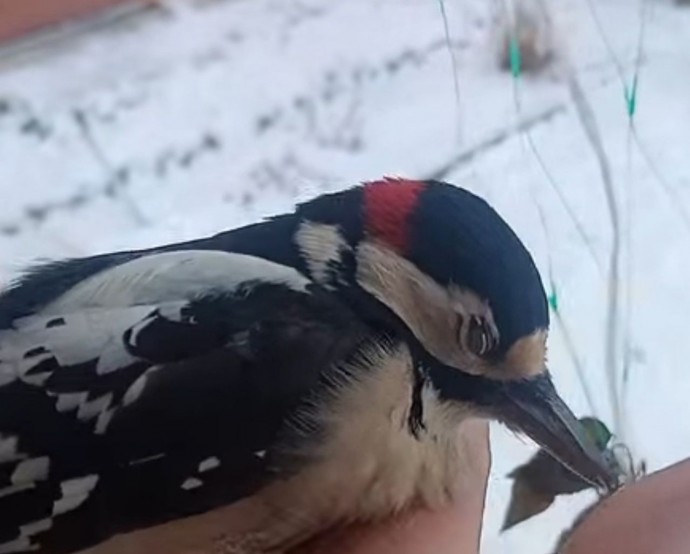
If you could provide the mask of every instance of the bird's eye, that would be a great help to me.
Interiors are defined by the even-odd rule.
[[[488,326],[484,320],[477,316],[471,316],[467,331],[466,340],[467,348],[474,354],[478,356],[483,356],[491,351],[495,343],[494,338]]]

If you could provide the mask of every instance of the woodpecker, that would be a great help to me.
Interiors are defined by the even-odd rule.
[[[456,497],[468,457],[457,437],[468,418],[492,418],[528,435],[585,480],[600,488],[615,489],[618,480],[553,386],[545,361],[549,315],[544,289],[531,255],[508,225],[484,200],[461,188],[442,182],[383,178],[299,204],[293,212],[207,238],[153,248],[50,263],[31,269],[0,297],[0,553],[191,552],[209,554],[284,552],[331,527],[386,518],[411,506],[440,507]],[[164,548],[152,538],[156,530],[170,537]]]

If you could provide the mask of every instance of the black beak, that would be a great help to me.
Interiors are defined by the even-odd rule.
[[[505,381],[500,384],[500,391],[492,403],[491,410],[494,416],[511,428],[522,431],[574,473],[597,488],[613,491],[619,486],[619,478],[615,471],[605,460],[602,453],[577,419],[558,394],[549,375],[546,373],[537,377],[519,381]]]

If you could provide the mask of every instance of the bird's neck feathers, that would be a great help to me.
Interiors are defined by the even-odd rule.
[[[275,486],[271,496],[279,498],[304,498],[305,510],[321,509],[339,519],[362,518],[368,519],[384,517],[415,504],[437,507],[451,501],[463,487],[463,468],[471,464],[474,453],[458,447],[458,439],[467,413],[458,405],[440,401],[433,388],[426,383],[419,392],[423,406],[423,426],[418,433],[411,432],[409,422],[415,390],[414,361],[409,349],[403,345],[393,347],[371,347],[362,353],[359,361],[352,362],[356,367],[346,368],[341,379],[334,378],[328,401],[310,408],[300,417],[311,421],[310,427],[322,429],[319,440],[305,442],[301,454],[305,466],[291,478]],[[301,492],[295,495],[289,491],[293,489]]]
[[[290,463],[299,462],[294,471],[282,472],[282,478],[273,481],[252,498],[260,505],[262,519],[254,526],[261,530],[261,551],[285,551],[327,529],[355,522],[368,522],[384,520],[409,509],[424,508],[439,509],[449,505],[471,487],[485,454],[472,439],[472,427],[464,425],[467,415],[460,406],[439,400],[433,388],[426,384],[420,391],[424,405],[424,428],[416,435],[410,430],[408,422],[413,401],[414,377],[413,357],[406,345],[386,346],[369,344],[358,357],[331,379],[328,390],[296,417],[300,424],[294,430],[297,440],[282,444],[273,454],[279,472],[286,455]],[[305,429],[310,429],[309,437],[304,436]]]

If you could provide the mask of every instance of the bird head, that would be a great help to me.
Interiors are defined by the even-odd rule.
[[[308,273],[325,287],[344,294],[359,290],[360,305],[368,305],[368,318],[396,326],[419,356],[425,377],[432,385],[442,401],[452,402],[480,416],[501,421],[513,429],[525,433],[575,473],[596,486],[614,488],[617,480],[587,433],[557,393],[546,366],[546,343],[549,324],[549,309],[542,281],[530,253],[505,221],[481,198],[463,189],[441,182],[385,179],[319,198],[300,207],[297,212],[300,222],[295,238]]]

